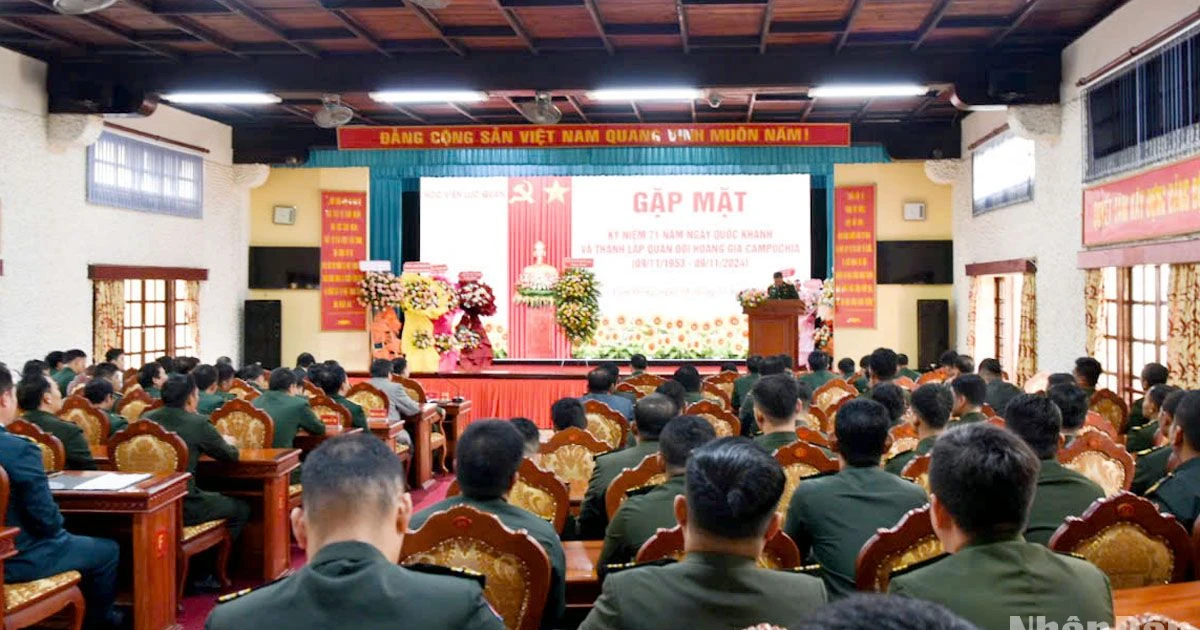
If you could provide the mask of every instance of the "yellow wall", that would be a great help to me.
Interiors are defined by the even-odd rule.
[[[952,238],[952,210],[951,187],[935,184],[925,176],[923,161],[882,164],[835,165],[835,186],[874,185],[876,189],[877,240],[947,240]],[[924,299],[950,299],[951,340],[955,339],[953,328],[954,316],[953,285],[879,285],[877,289],[876,329],[835,329],[835,358],[851,357],[856,361],[881,345],[909,355],[911,367],[917,367],[917,301]],[[925,202],[927,217],[925,221],[903,221],[903,206],[904,202]]]
[[[320,247],[320,194],[322,190],[369,191],[369,168],[313,169],[273,168],[267,183],[251,192],[251,246],[287,246]],[[321,332],[320,290],[250,290],[250,299],[282,301],[282,361],[289,366],[301,352],[312,352],[318,360],[335,359],[349,371],[366,371],[369,360],[369,335],[365,332]],[[295,225],[277,225],[273,223],[273,210],[276,205],[293,206],[297,209]]]

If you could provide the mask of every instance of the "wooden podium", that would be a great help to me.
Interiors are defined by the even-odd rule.
[[[799,356],[800,330],[799,324],[800,316],[807,312],[803,300],[768,300],[759,306],[743,310],[749,320],[749,355],[767,356],[785,354],[792,357],[794,366],[801,365]]]

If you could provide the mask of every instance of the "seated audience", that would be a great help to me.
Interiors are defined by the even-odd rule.
[[[859,593],[832,603],[822,608],[798,626],[794,626],[788,630],[979,630],[976,626],[940,605],[910,598],[891,595]]]
[[[636,467],[647,456],[659,451],[658,441],[661,431],[670,420],[679,414],[675,404],[666,396],[655,394],[644,397],[637,403],[632,428],[636,435],[636,445],[598,456],[581,507],[578,523],[580,536],[584,539],[597,540],[603,537],[607,524],[605,497],[609,484],[623,469]]]
[[[669,421],[660,434],[659,446],[668,478],[665,483],[632,490],[607,527],[603,547],[596,567],[602,581],[610,566],[632,562],[641,546],[661,528],[670,528],[676,525],[674,506],[676,498],[684,493],[684,482],[688,458],[693,450],[715,439],[716,435],[712,425],[702,418],[695,416],[679,416]]]
[[[684,400],[688,403],[700,402],[703,398],[701,394],[702,384],[702,379],[696,367],[690,365],[684,365],[677,369],[671,378],[684,386],[685,392]]]
[[[614,394],[613,389],[616,384],[616,379],[610,371],[601,368],[597,368],[589,372],[587,376],[587,387],[588,393],[581,398],[581,400],[596,400],[606,405],[615,411],[619,412],[628,421],[632,421],[634,404],[627,398]]]
[[[869,355],[867,368],[868,382],[868,389],[884,383],[889,383],[896,378],[898,368],[896,352],[887,348],[878,348]]]
[[[638,376],[646,372],[648,366],[648,362],[645,355],[639,353],[631,355],[630,360],[631,373],[630,377]]]
[[[308,373],[311,381],[329,398],[349,411],[352,419],[352,427],[369,431],[369,424],[363,407],[345,397],[350,387],[348,380],[348,376],[343,367],[335,362],[331,364],[318,364],[309,366]],[[411,439],[407,432],[401,432],[396,437],[397,441],[411,446]]]
[[[1187,392],[1179,389],[1170,393],[1165,397],[1158,416],[1159,431],[1155,439],[1156,447],[1136,453],[1135,473],[1131,488],[1132,492],[1142,495],[1166,476],[1173,453],[1170,438],[1175,413]]]
[[[106,379],[95,378],[84,387],[83,397],[105,413],[110,423],[110,436],[128,426],[128,421],[113,410],[116,398],[112,382]]]
[[[1056,460],[1062,424],[1061,414],[1053,402],[1044,396],[1022,394],[1010,401],[1005,420],[1007,428],[1025,441],[1041,461],[1037,476],[1036,489],[1033,502],[1029,509],[1025,539],[1046,546],[1054,533],[1068,516],[1081,516],[1094,501],[1105,496],[1101,487],[1083,475],[1067,468]]]
[[[780,353],[782,354],[776,355],[783,363],[786,372],[790,373],[794,372],[795,367],[793,358],[790,354],[786,353]]]
[[[888,460],[885,465],[886,471],[899,476],[907,465],[916,457],[928,454],[932,449],[937,438],[947,427],[953,405],[953,396],[945,387],[934,383],[928,383],[917,388],[911,396],[912,421],[917,433],[918,441],[915,449],[899,453]]]
[[[1052,373],[1047,380],[1047,388],[1053,387],[1059,385],[1070,384],[1079,386],[1079,382],[1074,374],[1066,373]]]
[[[210,365],[198,365],[191,373],[199,392],[199,399],[196,413],[206,416],[210,416],[226,403],[236,398],[233,394],[220,391],[218,382],[219,378],[218,368]]]
[[[507,496],[517,480],[517,472],[524,455],[523,437],[511,423],[500,420],[485,420],[472,423],[459,438],[455,451],[455,477],[460,485],[461,495],[447,498],[415,514],[410,524],[412,530],[418,530],[431,515],[461,505],[465,505],[496,516],[511,530],[524,530],[544,548],[551,562],[550,590],[542,620],[542,628],[554,628],[565,610],[565,556],[559,536],[550,523],[538,516],[508,503]]]
[[[119,401],[122,398],[120,392],[123,386],[124,378],[119,368],[116,364],[109,362],[103,362],[92,367],[92,379],[108,380],[113,386],[115,400]]]
[[[733,362],[723,362],[720,367],[720,372],[729,372],[735,374],[739,374],[739,369],[737,364]]]
[[[44,362],[52,375],[62,370],[65,365],[65,352],[61,351],[52,351],[46,355]]]
[[[799,381],[807,386],[810,391],[815,391],[837,376],[829,370],[832,358],[824,352],[819,350],[815,350],[808,355],[807,361],[810,371],[800,376]]]
[[[304,370],[307,377],[307,370],[317,363],[316,359],[311,353],[303,352],[296,358],[296,368],[300,370]]]
[[[236,374],[237,378],[241,379],[251,387],[260,393],[264,392],[269,387],[268,380],[268,374],[261,365],[256,363],[244,366]]]
[[[758,355],[750,355],[746,362],[747,370],[747,374],[736,379],[733,384],[733,389],[731,397],[731,401],[732,409],[739,410],[745,397],[750,391],[759,378],[762,357]]]
[[[178,374],[189,374],[200,364],[200,360],[195,357],[178,357],[174,359],[175,369],[173,373]]]
[[[1140,382],[1142,391],[1148,394],[1156,386],[1167,384],[1169,377],[1169,368],[1159,363],[1153,362],[1145,365],[1140,373]],[[1129,417],[1126,426],[1126,433],[1140,427],[1149,421],[1155,419],[1154,414],[1145,412],[1143,408],[1145,396],[1134,401],[1129,410]]]
[[[164,355],[155,360],[160,365],[161,365],[167,375],[169,375],[177,372],[177,366],[174,358],[169,356]]]
[[[293,371],[285,367],[272,371],[269,382],[270,389],[254,400],[253,406],[266,412],[274,422],[274,431],[273,448],[293,448],[295,436],[302,429],[313,435],[324,435],[325,426],[308,405],[307,400],[300,395],[302,391],[301,385],[297,382]]]
[[[1180,389],[1177,387],[1164,384],[1158,384],[1151,387],[1142,400],[1142,412],[1145,416],[1140,426],[1127,431],[1126,449],[1133,453],[1137,453],[1155,446],[1160,424],[1158,418],[1162,405],[1169,394]]]
[[[359,630],[390,630],[400,626],[416,628],[461,628],[467,630],[504,630],[505,626],[483,597],[483,581],[442,568],[423,565],[399,566],[402,543],[412,515],[412,500],[405,490],[403,465],[383,442],[363,433],[330,439],[309,455],[303,474],[304,503],[291,511],[292,530],[299,546],[306,551],[308,563],[293,574],[216,606],[207,621],[206,630],[242,630],[274,624],[290,628],[343,628]]]
[[[946,382],[952,381],[955,378],[960,375],[959,366],[958,353],[954,350],[948,350],[939,355],[938,366],[943,372]]]
[[[643,566],[609,573],[600,596],[579,629],[659,630],[666,628],[716,629],[743,628],[763,623],[787,627],[796,626],[824,604],[827,598],[820,580],[810,576],[757,568],[756,561],[766,541],[778,528],[777,504],[785,486],[785,475],[776,460],[745,438],[733,437],[714,441],[693,451],[686,468],[685,496],[675,498],[674,514],[684,530],[685,560],[666,566]]]
[[[117,366],[119,370],[124,370],[124,364],[125,350],[118,348],[106,350],[105,357],[105,362],[111,363]]]
[[[69,386],[76,377],[84,373],[86,366],[86,359],[87,355],[84,351],[77,349],[73,349],[65,352],[63,358],[63,367],[52,374],[52,378],[58,386],[60,392],[64,397],[70,394]]]
[[[887,411],[891,428],[903,423],[908,409],[908,399],[910,395],[906,390],[889,381],[873,386],[864,396],[881,404]]]
[[[655,393],[663,395],[672,401],[675,406],[676,414],[682,414],[688,405],[686,398],[686,391],[681,383],[674,380],[668,380],[655,389]]]
[[[637,402],[637,395],[631,392],[615,391],[616,384],[620,382],[621,378],[619,365],[612,361],[603,361],[597,365],[597,368],[609,372],[614,387],[610,388],[610,393],[615,396],[625,399],[630,404],[630,410],[632,410],[632,405]]]
[[[894,526],[906,512],[927,504],[926,492],[915,484],[885,472],[879,465],[888,440],[889,419],[885,408],[875,401],[858,399],[847,402],[838,412],[835,421],[836,448],[842,467],[841,472],[803,480],[793,495],[788,510],[784,530],[796,543],[802,554],[808,554],[821,565],[823,577],[831,599],[838,599],[855,591],[855,563],[861,547],[878,529]]]
[[[85,437],[81,428],[73,423],[59,419],[56,414],[61,411],[63,400],[56,383],[47,376],[35,373],[24,376],[16,387],[17,404],[24,413],[22,418],[37,426],[44,431],[58,438],[62,443],[66,455],[65,468],[69,470],[96,470],[96,465]]]
[[[754,408],[755,409],[753,392],[752,390],[743,397],[741,406],[738,411],[738,415],[741,426],[741,435],[745,437],[753,437],[761,433],[760,428],[755,418]],[[787,369],[783,360],[778,356],[772,356],[764,359],[760,365],[760,379],[771,375],[786,375],[791,377],[791,373]]]
[[[228,394],[231,387],[236,376],[236,371],[232,364],[227,362],[219,362],[214,365],[217,375],[218,392]]]
[[[522,435],[524,442],[524,447],[525,458],[534,457],[539,454],[540,446],[540,431],[536,424],[528,418],[520,417],[514,417],[510,421],[518,430]]]
[[[907,354],[901,353],[897,355],[897,365],[898,369],[897,373],[897,377],[907,377],[915,383],[921,376],[920,372],[914,370],[909,367],[909,358]]]
[[[1064,439],[1064,446],[1068,445],[1080,432],[1086,423],[1088,408],[1087,394],[1076,384],[1071,383],[1048,388],[1047,396],[1059,410],[1062,420],[1061,434]]]
[[[421,412],[421,407],[417,401],[413,400],[403,386],[390,380],[390,375],[395,373],[403,377],[408,370],[406,360],[401,358],[395,361],[403,362],[399,372],[394,372],[394,363],[387,359],[374,359],[370,366],[370,378],[367,382],[386,395],[389,403],[388,412],[388,421],[393,424],[401,421],[407,416],[412,416]]]
[[[159,363],[155,362],[144,364],[140,369],[138,375],[138,383],[146,394],[152,398],[161,398],[161,393],[160,389],[167,379],[167,373]]]
[[[217,365],[224,364],[232,366],[233,362],[231,358],[227,356],[219,356],[216,362]]]
[[[987,389],[986,383],[979,375],[964,373],[952,380],[951,385],[954,401],[952,415],[959,423],[970,423],[989,420],[987,416],[982,412],[982,405],[986,403]]]
[[[957,369],[959,376],[969,374],[974,374],[975,370],[974,359],[968,355],[959,354],[957,361]]]
[[[552,404],[551,411],[552,424],[556,432],[565,430],[572,427],[587,430],[587,419],[583,404],[577,398],[562,398]]]
[[[852,358],[842,358],[837,365],[838,372],[837,376],[848,383],[853,385],[853,378],[855,374],[855,364]]]
[[[986,402],[1000,417],[1004,417],[1004,411],[1009,401],[1014,397],[1022,393],[1022,390],[1011,383],[1004,381],[1002,367],[999,361],[993,358],[988,358],[980,362],[978,372],[985,382],[987,389]]]
[[[1088,627],[1115,622],[1108,578],[1097,567],[1084,560],[1057,553],[1022,539],[1021,532],[1028,520],[1030,503],[1037,489],[1038,455],[1016,436],[988,423],[974,423],[947,431],[934,445],[930,467],[931,515],[934,530],[949,556],[892,574],[888,592],[938,603],[985,630],[1009,630],[1014,620],[1034,619],[1044,627],[1063,627],[1069,621]],[[1009,406],[1024,407],[1017,398]]]
[[[64,519],[51,493],[40,448],[24,438],[10,433],[5,429],[16,417],[18,406],[14,393],[13,374],[0,362],[0,459],[8,476],[10,492],[4,524],[20,530],[15,540],[15,555],[5,560],[3,580],[7,584],[30,582],[69,571],[78,571],[82,576],[80,587],[86,603],[86,627],[93,629],[117,628],[123,625],[121,617],[112,608],[116,593],[119,546],[111,540],[72,535],[64,530]],[[45,388],[56,389],[56,385],[47,380]],[[45,376],[38,372],[31,377],[46,380]],[[173,545],[167,548],[173,553]]]
[[[20,373],[21,378],[30,374],[39,373],[50,377],[51,371],[48,365],[42,360],[33,359],[25,362]]]
[[[1090,399],[1096,392],[1099,380],[1103,372],[1103,368],[1099,361],[1091,357],[1080,357],[1075,362],[1075,367],[1073,373],[1080,387],[1084,389]]]
[[[1183,396],[1174,412],[1169,438],[1171,447],[1178,464],[1163,480],[1148,490],[1146,496],[1158,506],[1161,511],[1174,515],[1178,522],[1190,532],[1200,512],[1200,391],[1190,391]]]
[[[859,375],[851,384],[857,389],[860,395],[864,394],[870,387],[870,355],[866,355],[861,357],[858,363]]]
[[[796,428],[796,415],[806,410],[807,404],[802,404],[801,388],[808,389],[788,374],[776,374],[761,378],[755,385],[752,398],[756,423],[766,431],[753,440],[770,454],[797,441]]]

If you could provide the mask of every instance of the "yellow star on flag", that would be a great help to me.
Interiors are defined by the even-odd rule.
[[[548,203],[556,201],[565,203],[565,196],[570,190],[570,188],[561,185],[557,179],[553,180],[551,185],[545,188]]]

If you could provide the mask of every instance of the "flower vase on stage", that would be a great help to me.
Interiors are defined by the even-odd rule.
[[[477,272],[463,272],[457,287],[463,316],[458,323],[455,333],[461,346],[459,358],[459,369],[466,371],[479,371],[492,364],[494,356],[493,347],[481,318],[496,314],[495,298],[492,288],[480,280],[481,274]]]
[[[370,354],[372,359],[393,359],[403,356],[401,338],[403,326],[395,310],[400,301],[401,287],[400,279],[390,272],[378,272],[372,271],[365,274],[360,284],[359,304],[371,310],[370,337]]]
[[[453,373],[457,368],[459,357],[460,345],[455,334],[455,320],[459,313],[460,302],[457,291],[457,287],[444,277],[446,266],[434,266],[434,275],[433,280],[439,285],[447,298],[446,311],[433,321],[435,340],[435,347],[439,354],[439,363],[437,371],[441,373]]]
[[[400,304],[405,316],[405,324],[402,337],[402,349],[407,359],[410,369],[415,373],[432,373],[438,370],[440,358],[435,345],[433,320],[440,317],[446,312],[450,299],[442,284],[430,278],[411,272],[405,272],[400,276],[401,290]]]
[[[544,262],[546,254],[544,242],[538,241],[534,248],[534,264],[525,267],[520,274],[515,291],[514,302],[525,309],[525,347],[522,354],[527,358],[554,358],[554,341],[555,325],[554,296],[553,290],[559,276],[558,270]]]

